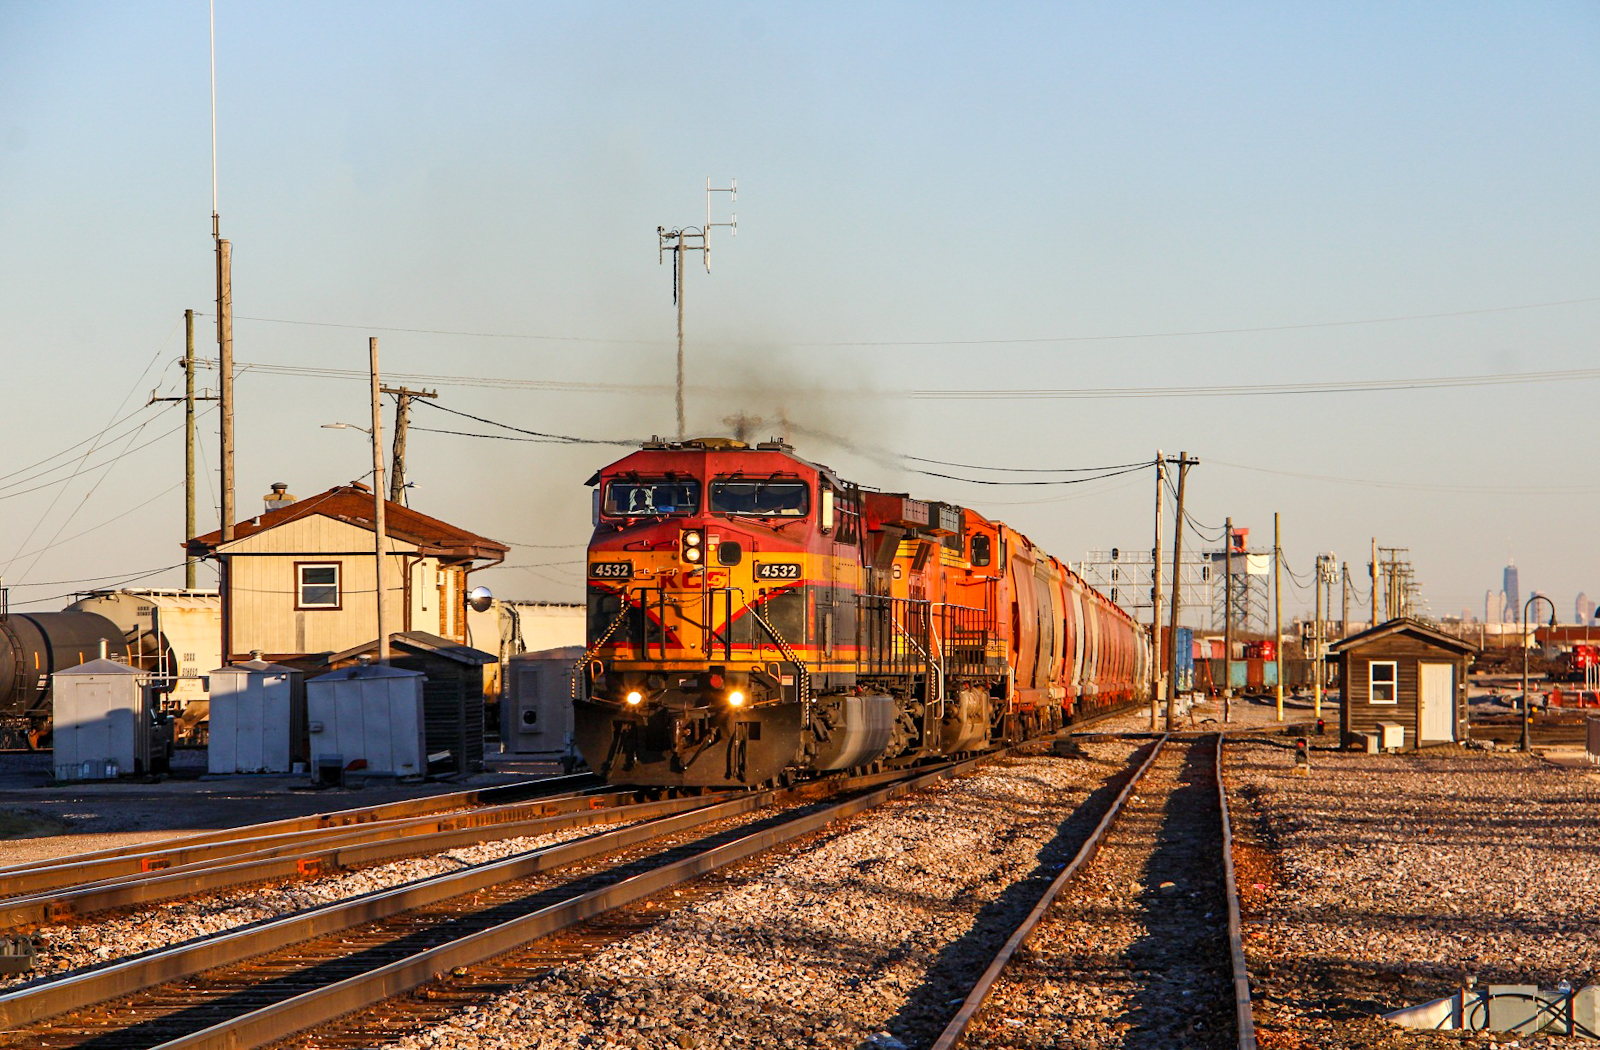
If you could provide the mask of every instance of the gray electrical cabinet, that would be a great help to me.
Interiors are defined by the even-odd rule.
[[[52,674],[53,740],[54,775],[57,780],[111,779],[125,774],[151,772],[151,743],[154,726],[151,699],[143,671],[104,657]]]
[[[365,663],[316,677],[305,683],[308,731],[313,768],[319,768],[327,756],[340,756],[343,768],[363,770],[369,774],[422,777],[428,766],[424,735],[424,674],[375,663]]]
[[[577,758],[573,739],[573,680],[576,666],[586,651],[581,645],[513,655],[503,670],[504,689],[501,706],[502,746],[507,753],[560,759],[569,764]]]
[[[210,672],[208,770],[212,774],[265,773],[291,773],[294,763],[308,761],[306,698],[301,671],[255,658]]]

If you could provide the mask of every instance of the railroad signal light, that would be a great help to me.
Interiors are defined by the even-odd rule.
[[[1320,736],[1325,734],[1326,724],[1325,719],[1319,717],[1316,722],[1316,733]]]
[[[1295,773],[1300,774],[1307,774],[1309,770],[1309,743],[1307,738],[1301,737],[1296,739],[1295,746]]]

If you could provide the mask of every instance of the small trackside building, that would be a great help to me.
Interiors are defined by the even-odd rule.
[[[1330,645],[1330,652],[1338,661],[1343,693],[1340,731],[1345,744],[1357,743],[1384,723],[1398,724],[1404,728],[1404,746],[1409,749],[1435,743],[1458,742],[1466,739],[1467,713],[1467,668],[1478,647],[1410,619],[1393,619]]]
[[[376,633],[375,509],[372,489],[356,482],[292,503],[289,496],[272,499],[265,513],[238,523],[229,542],[216,531],[188,542],[188,554],[220,562],[222,610],[222,662],[237,663],[258,651],[277,663],[292,662],[303,655],[337,652],[370,640]],[[391,631],[426,631],[463,646],[467,642],[466,601],[469,573],[501,563],[510,547],[390,501],[386,505],[387,602]]]

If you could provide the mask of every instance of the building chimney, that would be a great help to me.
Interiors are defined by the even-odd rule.
[[[297,502],[297,497],[287,492],[287,483],[278,482],[271,485],[271,491],[264,497],[265,511],[270,512],[280,508],[287,507]]]

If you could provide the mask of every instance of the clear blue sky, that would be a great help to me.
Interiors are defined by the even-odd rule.
[[[882,450],[978,464],[1092,467],[1186,449],[1204,462],[1191,476],[1192,513],[1208,527],[1229,514],[1269,542],[1272,511],[1283,512],[1286,551],[1301,573],[1319,548],[1364,565],[1369,538],[1410,548],[1434,612],[1476,611],[1514,554],[1525,591],[1600,594],[1597,381],[1274,397],[958,401],[915,399],[911,390],[1146,387],[1368,380],[1594,368],[1600,302],[1416,320],[1219,335],[1017,343],[1002,340],[1263,328],[1470,311],[1599,297],[1600,8],[1591,3],[1214,4],[252,4],[218,2],[221,220],[234,246],[239,361],[361,369],[373,333],[390,371],[641,386],[590,391],[441,386],[444,405],[535,429],[612,438],[670,432],[673,316],[668,269],[657,266],[654,228],[701,221],[704,178],[740,180],[738,239],[714,234],[714,272],[687,279],[691,430],[709,432],[740,410],[839,435],[869,454],[806,438],[800,448],[861,482],[969,504],[1014,522],[1060,556],[1149,543],[1149,474],[1061,490],[977,485],[910,475]],[[212,309],[206,4],[0,4],[0,347],[6,366],[0,475],[64,450],[177,383],[183,308]],[[182,526],[179,414],[168,407],[129,443],[125,428],[67,484],[21,492],[74,473],[0,478],[0,565],[18,603],[179,561]],[[502,540],[581,545],[588,529],[587,477],[608,451],[413,434],[413,505]],[[246,371],[239,383],[239,507],[251,512],[274,480],[304,495],[363,474],[370,463],[361,435],[318,425],[366,419],[361,383]],[[500,595],[577,600],[574,547],[520,547],[491,581]],[[366,327],[585,337],[585,342],[386,331]],[[419,409],[418,424],[473,431],[481,425]],[[202,485],[202,522],[214,527],[214,478]],[[353,328],[269,324],[244,317],[336,322]],[[917,340],[947,345],[807,346]]]

